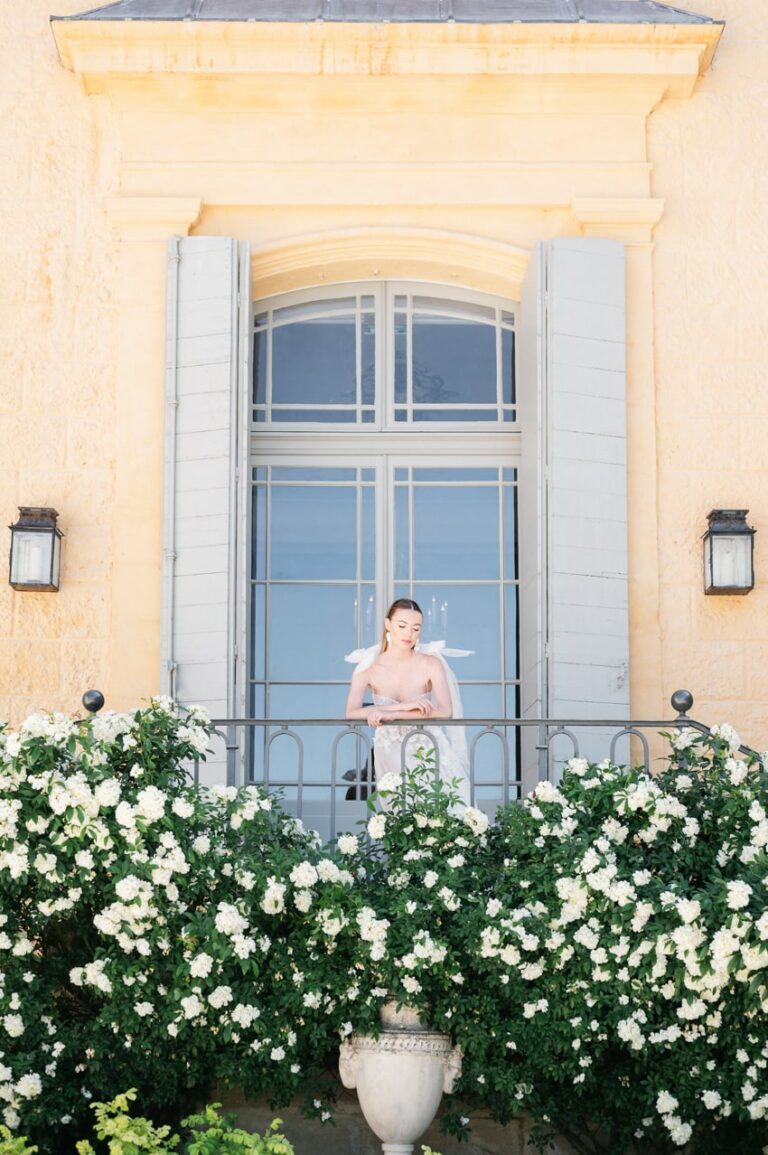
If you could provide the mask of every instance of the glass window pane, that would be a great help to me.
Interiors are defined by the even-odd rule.
[[[276,482],[332,481],[355,482],[357,478],[357,471],[353,468],[299,467],[295,466],[282,467],[278,466],[272,466],[272,480]]]
[[[413,487],[413,506],[414,576],[417,580],[464,579],[487,580],[499,578],[499,516],[497,487],[442,487],[434,485]]]
[[[254,727],[249,730],[248,747],[248,779],[252,781],[263,781],[264,761],[264,752],[266,737],[266,728]],[[265,708],[265,687],[261,685],[252,685],[250,689],[249,716],[253,718],[262,718],[266,717]]]
[[[496,376],[496,331],[493,326],[444,318],[415,315],[413,319],[413,401],[422,403],[479,402],[497,402]]]
[[[513,585],[505,585],[505,673],[507,678],[517,679],[519,675],[519,649],[518,645],[519,627],[518,615],[519,611],[518,588]]]
[[[455,469],[440,467],[442,468],[413,468],[413,482],[441,481],[460,482],[477,481],[498,482],[498,469],[494,468],[488,469],[461,468]]]
[[[363,404],[371,405],[375,403],[375,372],[376,368],[375,353],[375,319],[373,314],[366,314],[362,317],[361,340],[361,399]]]
[[[506,718],[520,718],[519,699],[519,685],[506,686]]]
[[[344,662],[344,655],[356,647],[356,587],[352,585],[309,585],[277,584],[272,587],[270,596],[268,677],[272,680],[337,678],[347,684],[351,673],[350,665]],[[345,696],[341,703],[341,710],[346,700]]]
[[[267,527],[266,498],[266,486],[258,485],[253,488],[252,501],[252,544],[251,577],[257,580],[266,578],[266,549]]]
[[[504,521],[504,576],[509,580],[517,579],[517,521],[516,517],[517,487],[505,485],[503,489]]]
[[[445,639],[449,647],[475,651],[470,656],[452,659],[451,664],[459,680],[470,679],[494,681],[500,679],[500,631],[498,586],[492,589],[470,585],[455,585],[415,584],[413,596],[424,612],[424,641]]]
[[[321,405],[335,403],[356,404],[356,361],[355,320],[352,316],[309,320],[273,329],[272,338],[272,400],[276,403]]]
[[[396,314],[394,325],[394,377],[395,399],[396,403],[405,403],[407,399],[407,331],[406,318],[404,314]]]
[[[456,314],[460,316],[482,319],[493,324],[496,318],[496,311],[494,307],[470,302],[455,300],[447,300],[443,298],[423,296],[414,296],[413,301],[413,309],[417,311],[426,310],[446,314]]]
[[[415,408],[413,412],[413,422],[498,422],[498,412],[497,408],[481,410],[475,409],[460,410],[447,408],[439,409]]]
[[[360,634],[359,638],[361,647],[368,647],[380,639],[380,624],[376,605],[375,586],[371,584],[362,584],[360,594]]]
[[[267,353],[268,335],[265,330],[254,334],[253,366],[254,380],[254,391],[253,396],[255,404],[265,404],[266,396],[267,368]]]
[[[353,313],[356,307],[356,299],[352,297],[345,297],[341,298],[333,298],[287,306],[273,310],[273,322],[275,326],[306,320],[312,320],[321,315],[344,313]]]
[[[325,424],[334,423],[342,423],[346,424],[355,423],[357,418],[355,409],[343,410],[320,410],[307,408],[299,410],[293,409],[273,409],[271,416],[272,422]]]
[[[373,411],[365,410],[362,413],[362,422],[368,424],[372,424],[375,420],[375,414]]]
[[[276,486],[272,489],[270,578],[282,580],[290,579],[319,580],[331,578],[356,579],[356,488],[315,485],[302,486]]]
[[[515,385],[515,333],[508,330],[502,330],[501,376],[502,380],[502,399],[505,404],[515,404],[516,400]]]
[[[490,719],[500,717],[502,709],[502,693],[500,684],[490,685],[465,684],[461,686],[462,703],[465,718],[483,718]],[[453,667],[458,676],[463,671],[464,659],[456,659]]]
[[[410,578],[409,553],[409,491],[404,485],[398,485],[395,489],[395,546],[394,569],[395,580]]]
[[[347,692],[347,685],[277,684],[270,687],[270,713],[272,717],[289,719],[296,718],[342,718]],[[291,727],[301,741],[303,749],[303,779],[305,783],[330,783],[332,779],[333,743],[338,731],[332,727]],[[269,760],[270,780],[282,778],[289,782],[298,780],[298,751],[296,742],[289,736],[280,736],[271,743]],[[341,782],[346,771],[355,768],[355,743],[351,738],[337,754],[336,780]]]
[[[256,679],[263,679],[265,675],[265,650],[266,634],[265,630],[266,616],[265,608],[266,594],[266,586],[260,583],[252,585],[251,606],[251,633],[250,656],[250,677]]]
[[[375,489],[371,486],[364,486],[361,490],[362,509],[361,576],[363,580],[375,580],[375,540],[376,536],[375,509]]]

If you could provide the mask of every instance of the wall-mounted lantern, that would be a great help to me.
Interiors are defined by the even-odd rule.
[[[59,590],[60,574],[61,542],[63,535],[57,526],[57,511],[51,508],[31,507],[19,507],[19,520],[11,526],[10,585],[15,589],[24,591],[55,592]]]
[[[745,594],[754,588],[754,536],[756,531],[745,523],[748,510],[718,509],[710,512],[708,516],[709,528],[703,536],[704,548],[704,592],[709,595]]]

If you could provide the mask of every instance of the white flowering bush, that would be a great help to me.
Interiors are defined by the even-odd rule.
[[[179,719],[167,701],[155,700],[149,709],[75,722],[60,715],[34,716],[17,732],[0,736],[0,1103],[2,1122],[13,1130],[23,1129],[44,1153],[61,1151],[87,1128],[89,1101],[109,1099],[124,1086],[136,1086],[152,1118],[176,1123],[185,1111],[205,1100],[214,1081],[285,1099],[310,1083],[338,1032],[325,1010],[304,1003],[291,940],[306,941],[305,916],[293,899],[292,879],[316,878],[317,842],[258,789],[196,788],[188,782],[186,766],[206,750],[206,718],[197,710]],[[332,890],[351,885],[352,875],[334,866]]]
[[[125,1086],[136,1087],[151,1119],[174,1125],[218,1084],[268,1096],[276,1105],[303,1094],[309,1114],[330,1118],[338,1041],[353,1031],[377,1032],[381,1004],[390,999],[411,1005],[463,1047],[463,1074],[444,1124],[461,1135],[476,1108],[504,1121],[525,1111],[533,1115],[540,1143],[559,1130],[582,1152],[752,1152],[768,1144],[768,783],[760,760],[738,757],[738,738],[729,727],[675,734],[669,768],[659,775],[573,759],[558,787],[543,782],[523,805],[501,810],[493,826],[481,811],[459,806],[425,762],[403,781],[396,774],[382,781],[366,827],[324,849],[261,788],[194,788],[184,769],[208,744],[207,720],[197,710],[180,719],[167,701],[155,700],[146,710],[76,722],[58,715],[36,716],[0,739],[0,1109],[3,1124],[54,1155],[88,1132],[89,1101],[108,1100]]]
[[[523,1110],[533,1114],[541,1143],[556,1131],[570,1135],[578,1150],[614,1153],[636,1151],[750,1152],[764,1149],[768,1134],[768,781],[761,760],[737,758],[739,737],[727,726],[714,728],[709,739],[692,729],[673,736],[669,769],[653,779],[643,772],[572,759],[558,787],[543,782],[522,806],[504,811],[488,835],[487,869],[479,899],[467,910],[480,957],[449,1021],[466,1054],[460,1091],[470,1106],[487,1105],[502,1121]]]

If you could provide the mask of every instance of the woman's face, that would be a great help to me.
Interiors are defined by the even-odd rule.
[[[390,635],[390,646],[402,650],[413,650],[419,639],[422,621],[422,615],[416,611],[405,609],[397,609],[391,618],[386,619],[385,625]]]

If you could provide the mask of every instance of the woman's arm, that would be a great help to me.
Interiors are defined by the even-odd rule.
[[[371,706],[364,707],[363,703],[366,691],[369,685],[368,669],[353,673],[345,711],[346,719],[360,719],[369,720],[368,716],[372,710]]]
[[[431,712],[431,717],[451,719],[453,713],[450,692],[443,664],[439,658],[429,655],[429,675],[434,701]]]
[[[369,669],[353,674],[345,712],[346,718],[352,720],[362,719],[375,728],[383,720],[403,720],[427,717],[432,715],[432,704],[426,700],[418,700],[402,703],[393,703],[385,707],[363,705],[365,693],[370,684],[369,677]]]

